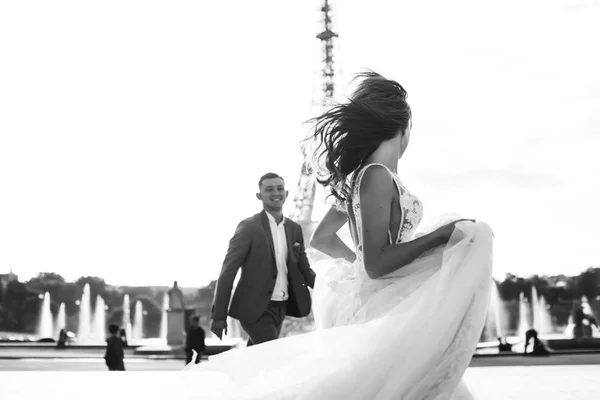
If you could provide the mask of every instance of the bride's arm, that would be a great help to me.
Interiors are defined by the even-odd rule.
[[[391,176],[387,170],[382,167],[375,166],[366,170],[360,185],[360,203],[361,207],[364,262],[367,274],[374,279],[392,272],[408,264],[413,261],[426,251],[446,243],[448,239],[439,230],[408,242],[393,244],[389,244],[388,231],[390,223],[392,202],[397,193],[396,187],[390,183]]]
[[[318,225],[314,232],[310,241],[310,246],[333,258],[343,258],[352,263],[356,258],[355,254],[342,240],[337,234],[339,230],[347,221],[347,215],[332,206]]]

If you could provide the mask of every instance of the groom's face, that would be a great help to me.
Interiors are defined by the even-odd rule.
[[[260,186],[260,191],[257,195],[257,198],[262,201],[264,207],[270,210],[281,210],[288,196],[288,191],[285,190],[285,182],[280,178],[272,178],[263,180]]]

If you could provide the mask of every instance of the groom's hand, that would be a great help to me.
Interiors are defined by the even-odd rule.
[[[224,331],[226,336],[227,334],[227,324],[225,320],[213,320],[211,326],[211,330],[218,338],[222,340],[223,332]]]

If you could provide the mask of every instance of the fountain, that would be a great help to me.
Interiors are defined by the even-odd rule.
[[[43,300],[40,310],[37,327],[37,333],[40,338],[49,338],[53,337],[53,326],[52,315],[50,307],[50,295],[47,291],[42,298],[40,294],[40,296]]]
[[[97,295],[93,318],[91,334],[91,340],[94,344],[99,345],[104,344],[106,335],[106,312],[104,299],[101,296]]]
[[[507,320],[506,312],[503,301],[501,299],[496,281],[494,281],[492,285],[490,301],[488,311],[488,313],[485,324],[484,334],[481,339],[483,341],[488,341],[493,340],[494,342],[497,338],[504,337],[505,333],[503,329]]]
[[[105,340],[105,304],[103,299],[98,295],[96,298],[96,303],[93,316],[92,316],[90,287],[88,283],[86,283],[83,289],[83,293],[80,301],[79,302],[79,322],[77,336],[77,344],[82,345],[103,345]]]
[[[539,295],[535,286],[532,286],[532,301],[533,325],[539,334],[549,334],[553,333],[553,325],[551,316],[545,298],[541,295]]]
[[[66,317],[65,304],[66,303],[62,302],[59,307],[58,313],[56,319],[54,326],[55,326],[55,335],[54,337],[58,338],[61,329],[65,329],[66,331]]]
[[[526,300],[524,296],[524,292],[521,292],[519,298],[519,320],[517,330],[517,337],[521,340],[525,337],[525,333],[530,327],[528,320],[527,315],[528,308]]]
[[[512,340],[512,351],[517,352],[523,351],[523,340],[528,329],[535,329],[545,344],[556,351],[576,349],[597,349],[600,344],[600,331],[597,326],[592,323],[595,319],[592,309],[587,298],[583,296],[580,303],[575,300],[568,325],[563,333],[559,333],[551,315],[550,308],[545,297],[532,284],[530,300],[526,298],[524,292],[519,293],[518,308],[518,324],[515,337],[509,338],[509,344]],[[507,311],[501,307],[502,303],[497,288],[493,287],[491,296],[489,313],[485,328],[485,338],[490,339],[494,333],[501,338],[505,328],[508,320],[502,318],[506,318]],[[492,347],[499,347],[495,344],[483,342],[478,345],[479,351],[490,352]],[[577,333],[575,324],[577,320],[584,328],[578,328]],[[574,341],[576,334],[579,340]]]
[[[82,297],[80,303],[78,331],[77,334],[77,343],[80,345],[91,345],[91,314],[90,291],[90,287],[88,283],[86,283],[83,289]]]
[[[164,339],[165,343],[166,343],[168,327],[167,321],[168,315],[167,316],[167,311],[169,307],[169,298],[168,293],[165,292],[163,296],[162,310],[161,317],[160,335],[160,339]]]
[[[532,284],[531,293],[531,323],[530,325],[532,329],[535,329],[540,334],[539,325],[540,319],[538,315],[539,310],[539,300],[537,291],[536,287]]]
[[[126,338],[129,340],[132,336],[132,330],[130,312],[130,304],[129,295],[125,293],[123,300],[123,312],[122,319],[121,328],[125,330]]]
[[[491,299],[490,304],[494,319],[496,337],[500,338],[504,336],[502,326],[503,328],[503,323],[506,319],[506,314],[504,309],[502,300],[499,293],[498,287],[495,281],[492,287]]]
[[[135,344],[139,342],[143,339],[143,305],[139,299],[135,304],[135,313],[134,318],[135,318],[133,326],[132,339],[132,343]]]
[[[554,329],[551,316],[545,298],[541,295],[538,294],[536,287],[532,285],[531,294],[531,307],[528,307],[527,303],[524,297],[524,293],[520,292],[519,307],[519,321],[518,330],[517,330],[519,338],[523,338],[527,329],[535,329],[540,334],[552,334]],[[530,318],[527,318],[528,311],[530,314]]]

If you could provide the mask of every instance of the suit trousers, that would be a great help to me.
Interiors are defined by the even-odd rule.
[[[242,327],[249,336],[247,346],[258,344],[277,339],[281,331],[282,325],[286,315],[286,301],[276,301],[270,300],[266,309],[256,322],[250,323],[245,323],[240,321]]]

